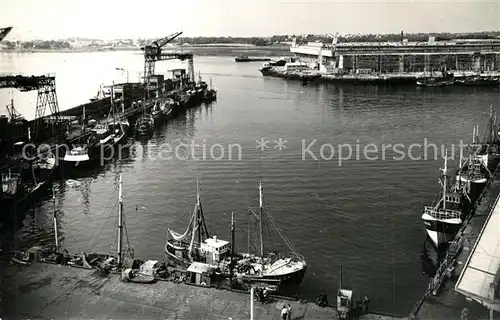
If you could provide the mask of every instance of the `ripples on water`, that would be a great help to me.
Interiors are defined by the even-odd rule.
[[[433,161],[434,152],[429,149],[428,160],[393,160],[394,152],[387,150],[386,160],[368,160],[362,156],[340,162],[336,155],[330,160],[315,161],[309,155],[302,161],[302,145],[318,139],[311,151],[319,157],[321,144],[352,144],[353,151],[359,144],[361,152],[366,144],[395,144],[432,143],[449,147],[462,139],[469,142],[473,124],[484,128],[490,105],[498,109],[498,89],[476,89],[396,87],[309,85],[261,77],[257,70],[260,64],[235,64],[231,58],[203,57],[195,60],[195,67],[201,69],[203,78],[211,77],[218,92],[218,103],[191,110],[158,130],[151,139],[135,142],[126,159],[114,161],[81,177],[58,183],[56,205],[64,244],[69,251],[106,250],[115,243],[116,210],[110,212],[116,202],[118,174],[122,172],[124,183],[125,217],[131,243],[139,257],[162,259],[167,227],[182,231],[186,226],[196,198],[196,177],[200,177],[203,206],[210,231],[219,237],[229,239],[230,212],[235,212],[237,228],[237,250],[247,249],[247,206],[258,206],[258,182],[263,180],[265,205],[298,251],[306,257],[309,267],[305,281],[300,289],[300,294],[313,300],[324,287],[333,300],[338,284],[339,263],[343,261],[346,280],[358,294],[369,293],[374,309],[406,314],[427,286],[427,276],[422,275],[421,255],[425,232],[420,218],[422,207],[431,203],[438,190],[437,179],[443,160]],[[192,141],[211,147],[218,142],[227,149],[223,160],[162,160],[154,157],[168,145],[172,147]],[[48,200],[27,216],[20,232],[23,242],[30,238],[51,241],[52,223],[52,201]],[[140,67],[142,62],[136,56],[119,53],[123,65]],[[228,160],[227,145],[241,144],[241,160],[235,155]],[[97,68],[109,55],[96,54],[87,59]],[[261,151],[256,148],[259,138],[269,139],[268,149]],[[65,64],[81,62],[84,56],[75,55],[66,58]],[[280,137],[286,141],[286,149],[280,151],[273,146]],[[59,92],[67,102],[70,91],[66,84]],[[78,73],[71,75],[64,73],[65,81],[76,81]],[[80,103],[90,95],[88,87],[78,98]],[[424,155],[419,148],[413,150],[413,156]],[[101,79],[93,80],[96,89]],[[99,241],[93,238],[100,233]]]

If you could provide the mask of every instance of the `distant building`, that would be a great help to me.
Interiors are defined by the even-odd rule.
[[[495,39],[489,40],[467,40],[437,41],[431,36],[427,42],[408,42],[407,38],[399,42],[353,42],[337,43],[335,36],[331,44],[318,42],[299,45],[294,41],[290,49],[291,52],[300,57],[320,60],[321,64],[329,68],[339,69],[349,73],[355,73],[359,70],[384,73],[391,72],[427,72],[440,70],[475,71],[487,71],[500,70],[500,40]]]

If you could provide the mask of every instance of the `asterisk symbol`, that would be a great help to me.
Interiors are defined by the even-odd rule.
[[[260,148],[262,152],[263,151],[267,148],[270,148],[266,145],[269,143],[269,140],[264,139],[266,138],[261,138],[259,142],[259,140],[256,140],[257,144],[256,148]]]
[[[287,143],[287,140],[285,140],[280,137],[277,142],[275,139],[274,143],[275,141],[276,146],[274,146],[274,148],[278,148],[281,151],[286,148],[285,143]]]

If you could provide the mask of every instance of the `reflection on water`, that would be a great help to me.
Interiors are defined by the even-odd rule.
[[[432,278],[436,273],[441,263],[444,259],[446,254],[446,250],[441,249],[437,249],[432,242],[427,236],[423,244],[421,253],[422,273]]]
[[[211,74],[218,91],[218,103],[189,110],[160,128],[148,139],[133,142],[121,158],[109,161],[102,167],[68,179],[76,180],[56,185],[56,205],[63,245],[71,252],[86,250],[105,251],[115,242],[116,211],[113,207],[117,200],[117,174],[122,173],[124,181],[124,212],[131,243],[139,258],[163,260],[166,229],[183,230],[189,221],[189,215],[196,200],[196,178],[200,177],[203,206],[210,232],[229,240],[229,217],[223,213],[235,212],[237,224],[236,248],[248,248],[248,236],[246,232],[247,208],[258,203],[258,182],[262,180],[265,187],[265,204],[281,229],[300,254],[304,255],[309,265],[305,280],[298,290],[301,297],[315,299],[323,287],[332,298],[338,287],[339,265],[342,261],[354,289],[368,291],[374,309],[406,314],[427,286],[428,276],[421,276],[425,266],[428,275],[441,257],[430,250],[429,242],[422,244],[425,229],[420,218],[422,207],[431,201],[439,188],[436,182],[442,162],[431,160],[350,158],[339,164],[338,158],[317,160],[302,157],[302,141],[318,140],[316,153],[319,157],[319,144],[326,143],[335,146],[358,141],[362,144],[401,143],[407,145],[423,142],[426,138],[432,143],[450,145],[470,136],[470,127],[477,125],[484,128],[491,105],[499,111],[498,89],[443,88],[383,87],[322,84],[315,85],[260,76],[257,66],[237,64],[231,58],[197,57],[195,65],[203,74]],[[75,100],[85,100],[92,96],[101,82],[100,75],[94,80],[91,74],[106,62],[113,67],[129,60],[131,67],[142,68],[142,55],[110,54],[86,57],[77,54],[70,57],[65,64],[43,67],[70,70],[58,76],[58,94],[63,105]],[[217,161],[151,157],[167,144],[174,147],[181,143],[189,143],[193,138],[197,144],[205,139],[208,145],[237,143],[242,146],[242,159]],[[52,202],[49,194],[36,213],[28,213],[22,227],[23,241],[53,241]],[[271,142],[281,137],[287,140],[286,149],[278,150]],[[270,140],[269,148],[261,151],[255,142],[263,137]],[[49,62],[56,64],[67,56],[54,54]],[[20,103],[26,111],[32,111],[34,104]],[[159,71],[171,67],[166,63],[156,66]],[[74,83],[82,83],[78,90],[74,90]],[[35,54],[19,60],[38,58]],[[113,78],[106,70],[106,77]],[[275,244],[280,249],[285,245]]]

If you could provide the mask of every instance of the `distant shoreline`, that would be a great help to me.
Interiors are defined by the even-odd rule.
[[[262,46],[244,45],[238,44],[234,45],[218,44],[213,45],[199,45],[170,48],[165,48],[164,51],[182,51],[191,52],[196,56],[236,56],[240,55],[261,56],[277,56],[290,55],[290,51],[289,46]],[[14,53],[19,54],[42,53],[87,53],[134,52],[141,53],[140,49],[136,47],[123,47],[119,48],[110,49],[96,48],[82,48],[60,49],[4,49],[0,50],[1,53]]]

